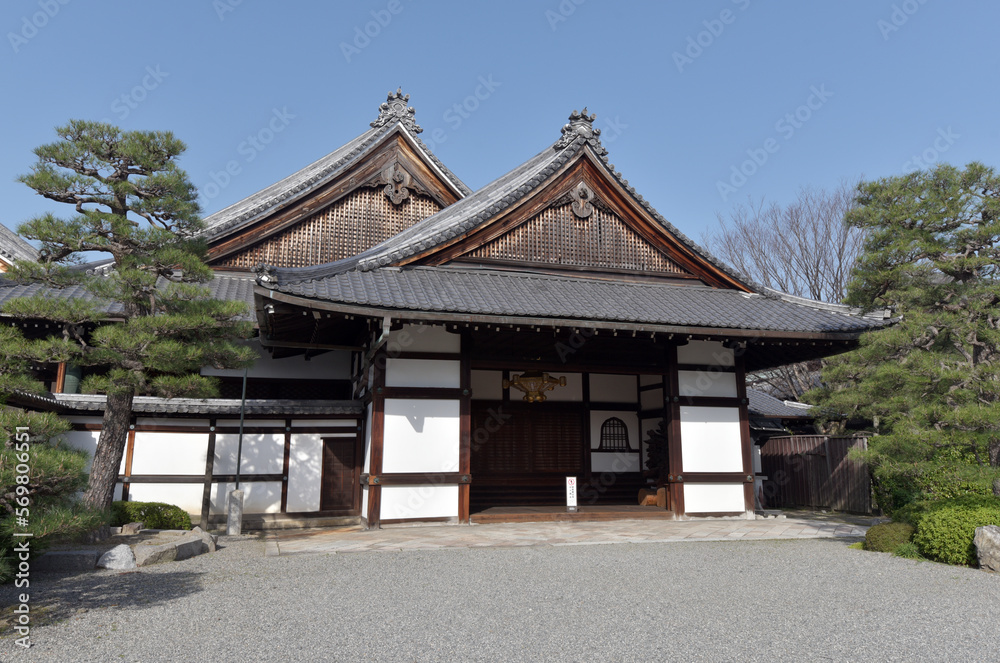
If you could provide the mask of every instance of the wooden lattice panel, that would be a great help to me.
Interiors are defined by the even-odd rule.
[[[469,257],[476,258],[558,265],[680,274],[687,272],[630,228],[613,213],[598,207],[586,218],[578,218],[571,210],[571,204],[545,209],[540,214],[501,236],[469,253]]]
[[[262,263],[279,267],[301,267],[321,264],[353,256],[387,239],[440,210],[438,204],[430,198],[412,193],[404,202],[395,206],[380,189],[366,188],[354,191],[329,207],[310,216],[301,222],[246,249],[226,257],[212,265],[221,267],[250,269]]]

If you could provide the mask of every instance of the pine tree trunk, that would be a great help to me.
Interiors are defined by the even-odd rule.
[[[128,437],[129,425],[131,419],[134,390],[123,394],[108,394],[102,425],[102,429],[94,456],[87,489],[83,497],[84,503],[95,508],[104,509],[110,508],[113,499],[118,473]]]

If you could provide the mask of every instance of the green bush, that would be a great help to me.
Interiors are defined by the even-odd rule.
[[[909,541],[898,546],[893,553],[895,556],[908,559],[924,559],[915,543]]]
[[[892,522],[874,525],[867,531],[865,539],[865,549],[871,551],[892,553],[901,545],[909,542],[914,532],[914,527],[905,523]]]
[[[124,502],[118,501],[112,503],[112,526],[119,526],[133,522],[142,522],[147,529],[192,529],[192,524],[189,515],[177,506],[154,502]]]
[[[919,518],[913,540],[923,555],[930,559],[944,563],[973,566],[977,563],[975,547],[973,543],[976,527],[991,524],[1000,525],[1000,498],[975,495],[931,503]]]

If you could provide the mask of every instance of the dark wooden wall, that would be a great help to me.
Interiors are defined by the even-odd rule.
[[[867,449],[867,437],[831,437],[820,434],[770,438],[761,449],[762,473],[769,478],[763,484],[764,508],[818,508],[865,514],[872,512],[870,479],[867,466],[848,457],[850,448]]]

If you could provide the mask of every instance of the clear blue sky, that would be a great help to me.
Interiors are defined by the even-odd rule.
[[[787,203],[801,186],[832,187],[843,179],[896,175],[937,160],[962,165],[975,160],[998,166],[997,76],[1000,51],[995,45],[1000,3],[986,1],[902,0],[611,2],[596,0],[540,0],[536,2],[416,2],[412,0],[368,0],[364,2],[268,2],[252,0],[114,2],[95,0],[7,0],[0,5],[0,79],[4,92],[0,178],[4,225],[12,227],[43,211],[66,212],[13,180],[33,164],[32,147],[55,140],[53,128],[72,118],[109,120],[126,129],[170,129],[189,146],[180,163],[201,190],[204,213],[214,212],[297,170],[366,130],[388,91],[402,85],[436,154],[474,190],[551,145],[570,112],[585,105],[596,114],[613,164],[668,219],[696,240],[736,203],[749,197]],[[239,173],[220,189],[208,186],[231,159],[240,163]],[[748,177],[733,176],[742,165]]]

